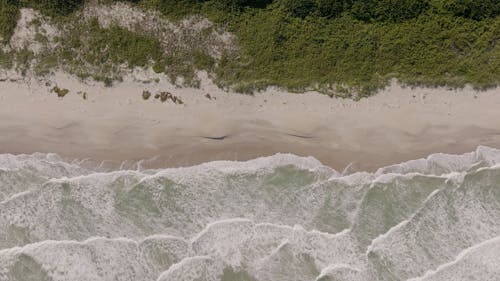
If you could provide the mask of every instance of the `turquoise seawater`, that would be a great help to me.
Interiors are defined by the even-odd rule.
[[[476,151],[460,155],[434,154],[426,158],[386,167],[372,173],[362,172],[343,174],[323,165],[314,158],[280,154],[244,162],[217,161],[191,167],[170,169],[143,169],[139,164],[112,170],[91,161],[67,161],[54,154],[0,155],[0,280],[25,281],[77,281],[81,280],[138,281],[146,280],[171,281],[253,281],[414,280],[500,280],[500,150],[479,146]]]

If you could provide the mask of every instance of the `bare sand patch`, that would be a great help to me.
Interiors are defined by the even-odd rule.
[[[374,169],[378,167],[424,156],[435,152],[458,153],[474,150],[477,145],[500,147],[500,88],[479,92],[469,88],[460,90],[419,88],[404,88],[395,84],[374,96],[357,101],[330,97],[316,93],[292,94],[273,89],[253,96],[224,92],[205,79],[199,89],[179,88],[163,80],[156,83],[141,83],[131,78],[109,89],[97,83],[85,83],[67,75],[57,73],[49,87],[46,81],[33,80],[0,82],[0,153],[54,152],[70,158],[90,158],[117,162],[153,158],[149,165],[168,167],[191,165],[212,160],[244,160],[281,152],[314,157],[340,171],[354,161],[359,169]],[[183,104],[155,99],[154,95],[165,90],[182,99]],[[62,98],[49,90],[55,86],[71,91]],[[153,95],[146,100],[141,96],[146,89]]]

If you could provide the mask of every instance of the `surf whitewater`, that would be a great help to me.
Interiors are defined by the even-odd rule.
[[[271,281],[342,280],[500,280],[500,150],[479,146],[476,151],[460,155],[435,154],[425,158],[382,168],[373,173],[362,172],[343,174],[324,166],[314,158],[280,154],[244,162],[217,161],[187,168],[165,169],[128,169],[108,170],[103,166],[87,161],[66,161],[54,154],[0,155],[0,280],[38,281],[61,280],[173,280]]]

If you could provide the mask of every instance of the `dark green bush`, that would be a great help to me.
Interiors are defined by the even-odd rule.
[[[331,18],[336,17],[340,15],[344,12],[349,11],[352,5],[352,0],[316,0],[316,9],[318,13],[319,16]]]
[[[84,4],[85,0],[19,0],[23,6],[28,7],[34,8],[39,10],[43,13],[52,16],[62,16],[67,15],[73,12],[78,9]]]
[[[279,0],[279,4],[282,9],[287,12],[290,16],[294,17],[303,18],[311,14],[316,10],[316,6],[314,0]]]
[[[258,8],[263,8],[272,3],[274,1],[270,0],[213,0],[211,2],[219,7],[228,11],[242,11],[245,7]]]
[[[155,72],[166,74],[175,82],[180,76],[185,85],[199,85],[195,74],[196,70],[212,71],[219,85],[250,93],[274,85],[297,91],[312,89],[323,91],[336,89],[346,96],[347,88],[365,95],[387,84],[390,78],[396,78],[406,84],[445,85],[460,87],[469,83],[477,87],[488,87],[500,84],[500,1],[494,0],[247,0],[128,0],[135,5],[158,10],[170,18],[180,18],[189,14],[204,14],[221,26],[236,34],[240,53],[226,53],[217,59],[207,56],[208,52],[198,46],[173,52],[163,52],[159,38],[114,26],[102,29],[96,21],[84,26],[77,26],[59,41],[60,45],[51,55],[37,58],[39,62],[38,73],[48,73],[48,69],[59,63],[81,77],[92,77],[109,85],[118,78],[119,66],[138,67],[152,66]],[[70,19],[85,0],[64,1],[60,0],[4,0],[0,0],[0,34],[5,41],[11,36],[21,6],[41,9],[44,13]],[[26,49],[13,54],[0,53],[0,64],[14,66],[23,69],[29,67],[35,55]]]
[[[351,10],[352,15],[359,20],[368,21],[378,21],[399,22],[417,17],[425,11],[429,6],[429,2],[426,0],[355,0]]]
[[[452,13],[453,15],[461,17],[468,18],[476,20],[480,20],[488,18],[492,18],[500,15],[500,1],[496,0],[449,0],[447,1],[443,1],[443,8]]]
[[[0,43],[7,43],[12,35],[18,19],[19,15],[18,3],[16,1],[8,0],[1,0],[0,3]]]
[[[271,16],[266,10],[247,16],[237,28],[237,34],[244,51],[239,61],[229,58],[220,61],[218,70],[219,80],[231,82],[227,84],[243,85],[246,92],[254,86],[261,89],[265,85],[276,85],[299,91],[315,85],[328,85],[335,84],[346,85],[362,93],[367,93],[385,85],[390,78],[397,78],[404,83],[415,84],[464,86],[467,82],[480,87],[496,84],[500,82],[500,48],[497,37],[500,31],[500,19],[481,22],[453,17],[438,15],[422,16],[402,22],[386,23],[366,23],[354,20],[348,16],[335,19],[309,17],[305,20],[288,17],[282,14]]]

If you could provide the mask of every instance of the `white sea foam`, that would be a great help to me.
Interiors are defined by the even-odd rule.
[[[66,160],[54,154],[0,155],[0,280],[106,280],[256,280],[261,281],[298,280],[407,280],[465,280],[471,276],[485,280],[499,275],[498,238],[500,234],[500,150],[479,146],[476,151],[460,155],[435,154],[428,157],[382,168],[374,172],[339,173],[323,165],[314,158],[282,154],[245,161],[215,161],[191,167],[148,170],[142,169],[140,162],[125,162],[117,166],[89,160]]]
[[[409,281],[434,280],[444,280],[444,275],[449,280],[470,279],[474,277],[480,280],[492,280],[500,275],[500,236],[487,240],[477,244],[460,252],[454,260],[450,262],[441,265],[434,270],[427,271],[423,276],[407,280]],[[466,274],[469,278],[465,276]]]

